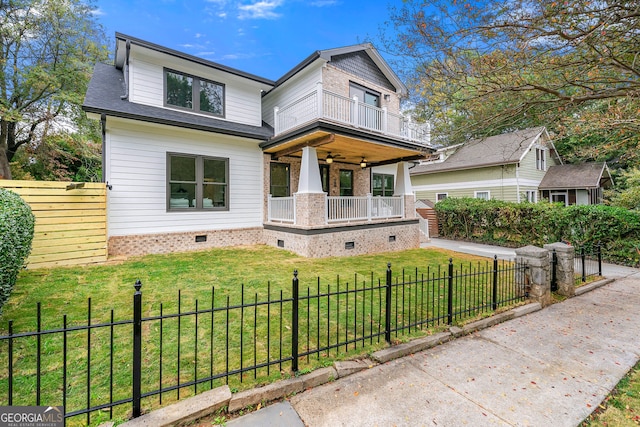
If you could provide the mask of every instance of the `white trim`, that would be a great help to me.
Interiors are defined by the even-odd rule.
[[[538,199],[538,191],[536,190],[525,190],[526,197],[528,202],[535,203],[537,203]],[[533,197],[531,198],[534,200],[530,200],[529,195],[529,193],[532,193]]]
[[[428,185],[413,185],[413,191],[417,192],[428,191],[451,190],[462,189],[496,187],[513,186],[517,186],[519,182],[521,187],[538,187],[541,181],[528,179],[524,180],[519,180],[515,178],[510,179],[501,179],[477,181],[470,181],[455,183],[448,183]]]

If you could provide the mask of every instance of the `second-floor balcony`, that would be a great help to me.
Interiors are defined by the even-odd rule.
[[[363,102],[356,97],[350,98],[323,89],[319,82],[316,89],[285,106],[274,108],[274,128],[276,136],[309,123],[322,119],[396,138],[426,145],[430,144],[430,127],[428,123],[424,124],[412,122],[410,117],[389,112],[385,107],[380,108]]]

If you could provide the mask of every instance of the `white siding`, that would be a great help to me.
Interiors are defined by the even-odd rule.
[[[130,65],[129,100],[132,102],[159,107],[164,107],[164,81],[163,68],[168,68],[217,82],[225,85],[225,120],[256,126],[261,126],[262,122],[261,111],[261,90],[265,87],[258,82],[171,56],[149,51],[136,46],[132,46]]]
[[[322,81],[321,64],[314,65],[300,72],[286,82],[281,86],[269,93],[263,98],[262,105],[262,116],[264,121],[273,127],[274,123],[274,118],[273,111],[276,106],[281,108],[289,104],[293,101],[301,98],[305,95],[317,89],[317,83]]]
[[[112,188],[108,193],[108,236],[229,229],[262,226],[262,194],[263,188],[262,153],[258,146],[258,142],[240,138],[110,118],[107,122],[107,179]],[[167,152],[183,153],[229,158],[229,210],[210,212],[166,212],[166,156]]]

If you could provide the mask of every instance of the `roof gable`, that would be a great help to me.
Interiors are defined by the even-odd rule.
[[[612,179],[606,163],[602,162],[592,162],[594,163],[572,164],[568,164],[551,166],[540,183],[539,190],[567,189],[597,188],[607,184],[607,181],[612,184]]]
[[[545,127],[536,127],[484,138],[474,139],[458,146],[453,153],[440,162],[421,164],[412,169],[412,175],[425,174],[442,171],[460,170],[520,163],[529,150],[544,137],[555,151],[553,144],[548,136]],[[452,147],[444,147],[442,151],[446,151]]]
[[[382,71],[365,51],[354,52],[332,56],[330,62],[335,67],[348,73],[359,77],[364,80],[372,82],[379,86],[383,87],[390,90],[395,91],[396,89]]]
[[[367,80],[373,81],[398,93],[402,96],[406,96],[408,92],[407,88],[374,47],[371,43],[366,43],[337,48],[316,51],[275,82],[275,87],[280,86],[296,74],[317,61],[330,62],[334,65],[348,72],[362,77]],[[366,72],[366,76],[361,75]]]

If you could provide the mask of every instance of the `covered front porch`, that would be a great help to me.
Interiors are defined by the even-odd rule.
[[[409,175],[411,161],[421,157],[425,149],[424,145],[397,144],[388,140],[379,141],[365,137],[329,131],[320,123],[317,128],[278,144],[265,148],[265,180],[266,186],[264,227],[267,244],[289,249],[305,256],[336,256],[399,250],[418,247],[420,242],[419,227],[415,214],[414,198]]]

